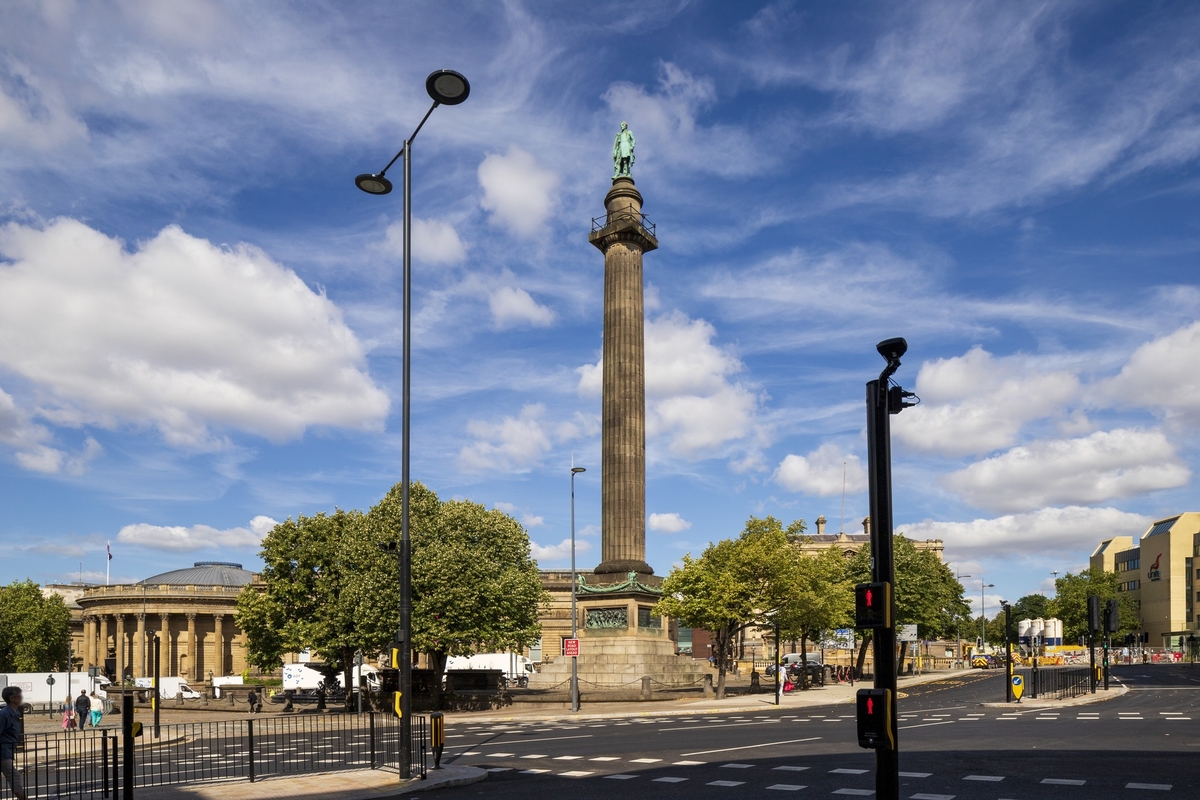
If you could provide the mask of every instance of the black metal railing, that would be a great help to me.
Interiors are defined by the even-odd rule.
[[[1090,667],[1047,667],[1036,669],[1019,669],[1014,671],[1025,680],[1024,695],[1031,698],[1050,699],[1060,699],[1076,697],[1090,692]]]
[[[25,735],[22,744],[14,754],[14,769],[21,775],[28,798],[98,798],[111,796],[111,757],[116,741],[112,730],[83,730],[85,731]],[[0,798],[7,800],[14,797],[11,786],[6,779],[0,777]]]
[[[359,716],[347,714],[268,716],[240,720],[161,725],[156,739],[152,726],[147,724],[134,745],[134,787],[188,784],[359,769],[399,770],[400,720],[389,713],[370,713]],[[118,797],[124,762],[119,728],[66,733],[27,734],[14,759],[14,767],[22,774],[28,798],[79,798],[87,800]],[[411,776],[425,778],[429,749],[427,718],[415,715],[412,720]],[[0,777],[0,800],[14,798],[9,783]]]
[[[649,232],[651,236],[656,236],[656,226],[642,213],[631,205],[622,209],[616,209],[601,217],[592,218],[592,232],[596,232],[619,222],[632,222],[639,225]]]

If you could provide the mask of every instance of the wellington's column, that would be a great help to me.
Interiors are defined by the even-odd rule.
[[[615,175],[605,199],[606,217],[595,220],[588,240],[605,254],[604,290],[602,414],[602,562],[595,570],[596,574],[654,573],[645,560],[645,411],[644,324],[642,255],[659,247],[652,228],[641,213],[642,199],[629,172],[633,161],[633,137],[624,122],[613,148]]]

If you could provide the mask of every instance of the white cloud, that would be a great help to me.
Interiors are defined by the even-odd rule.
[[[669,513],[650,513],[648,521],[648,526],[651,530],[662,533],[673,534],[692,528],[692,523],[682,518],[678,512],[671,512]]]
[[[462,261],[466,255],[466,249],[455,228],[449,223],[441,220],[414,218],[412,222],[413,230],[412,256],[415,263],[454,264]],[[397,221],[386,228],[382,246],[385,251],[397,258],[403,258],[403,221]]]
[[[777,149],[758,149],[745,127],[724,124],[702,125],[699,116],[718,101],[715,85],[711,79],[695,76],[668,61],[659,64],[659,83],[654,91],[647,91],[644,87],[624,82],[613,83],[603,96],[613,117],[626,120],[638,139],[633,175],[637,176],[640,163],[648,157],[670,164],[687,165],[689,170],[699,170],[729,176],[757,173],[769,168],[776,160]],[[788,131],[772,131],[777,146]]]
[[[556,317],[553,310],[536,302],[528,292],[517,287],[505,286],[493,291],[489,297],[489,305],[496,329],[505,329],[521,326],[544,327],[551,325]]]
[[[1123,404],[1142,407],[1161,408],[1194,424],[1200,423],[1200,372],[1195,368],[1200,362],[1200,322],[1196,322],[1142,345],[1135,351],[1118,375],[1105,386],[1109,394]]]
[[[247,526],[227,529],[216,529],[206,525],[180,526],[159,526],[142,523],[124,526],[118,533],[116,541],[156,550],[173,551],[192,551],[206,549],[249,549],[258,547],[263,537],[278,523],[272,518],[261,515],[253,518]]]
[[[545,526],[545,522],[544,517],[531,514],[522,515],[521,521],[524,526],[528,528],[542,527]]]
[[[1013,444],[1026,423],[1061,412],[1066,403],[1078,396],[1079,379],[1069,371],[1044,371],[1036,361],[1018,356],[997,359],[978,346],[963,355],[924,363],[917,376],[915,389],[922,403],[898,416],[893,423],[893,431],[899,440],[919,450],[954,456],[989,452]]]
[[[554,562],[569,561],[571,553],[571,540],[568,538],[555,545],[541,545],[531,542],[531,555],[537,562]],[[590,551],[592,546],[590,542],[577,540],[575,547],[577,556]]]
[[[468,432],[475,437],[476,441],[460,450],[458,461],[460,470],[467,473],[479,473],[495,471],[516,472],[527,472],[539,463],[551,447],[551,439],[546,430],[545,415],[545,406],[541,404],[526,404],[517,417],[507,416],[496,422],[473,420],[468,423]]]
[[[11,262],[0,265],[0,363],[46,392],[54,400],[38,410],[43,419],[66,425],[153,424],[171,444],[196,448],[221,446],[211,427],[240,429],[278,442],[296,437],[314,424],[378,430],[389,406],[388,398],[367,375],[363,349],[334,304],[252,245],[218,247],[170,225],[129,253],[120,242],[74,220],[62,218],[40,229],[11,223],[0,230],[0,253]]]
[[[790,454],[783,459],[773,476],[775,482],[791,491],[820,496],[836,496],[843,492],[843,477],[846,494],[860,494],[868,488],[868,476],[858,456],[844,452],[834,444],[827,442],[805,456]]]
[[[1077,555],[1080,551],[1091,552],[1100,540],[1118,535],[1140,536],[1153,518],[1112,508],[1095,508],[1070,506],[1045,508],[1032,512],[964,522],[942,522],[930,520],[896,527],[912,540],[943,539],[948,551],[984,556],[1003,554],[1018,556],[1032,552]]]
[[[507,514],[511,515],[515,513],[517,509],[514,504],[506,502],[497,502],[493,504],[493,508],[501,511]]]
[[[1049,505],[1092,504],[1186,484],[1191,470],[1176,456],[1175,447],[1160,430],[1117,429],[1097,432],[1081,438],[1041,441],[1018,447],[945,476],[943,483],[974,506],[1000,511],[1024,511]]]
[[[559,181],[557,173],[540,165],[531,154],[514,145],[504,154],[489,154],[478,167],[478,179],[483,192],[481,206],[491,213],[490,221],[493,225],[512,229],[518,236],[527,238],[534,237],[542,231],[553,210],[555,194]]]
[[[744,365],[733,353],[714,344],[716,329],[704,319],[693,320],[678,311],[645,322],[645,371],[647,406],[647,438],[664,437],[671,453],[688,458],[701,458],[711,456],[729,443],[744,439],[756,432],[756,416],[759,400],[755,392],[739,382],[730,382],[729,377],[744,370]],[[602,389],[603,359],[579,368],[579,393],[584,396],[600,395]]]

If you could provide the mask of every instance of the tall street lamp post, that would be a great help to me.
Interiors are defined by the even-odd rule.
[[[961,625],[960,621],[959,626],[956,656],[956,660],[961,660],[963,656],[962,646]],[[956,578],[960,583],[963,578],[971,578],[972,576],[968,574],[957,574]]]
[[[433,103],[411,135],[404,140],[402,148],[380,173],[359,174],[354,183],[363,191],[377,196],[391,193],[393,187],[385,175],[398,158],[403,157],[403,272],[402,491],[401,540],[398,550],[400,594],[400,628],[397,635],[397,644],[401,653],[399,666],[400,714],[400,778],[409,780],[412,776],[411,753],[411,586],[410,497],[410,432],[412,292],[411,285],[411,149],[413,141],[433,111],[440,105],[457,105],[466,100],[470,90],[469,81],[459,73],[451,70],[438,70],[427,76],[426,89]]]
[[[986,648],[986,627],[985,588],[994,588],[994,584],[984,584],[981,576],[981,636],[982,648]]]
[[[577,604],[576,597],[577,591],[575,532],[575,476],[586,471],[585,467],[571,467],[571,599],[572,639],[578,640],[577,629]],[[578,657],[572,655],[571,660],[572,669],[571,678],[571,706],[572,712],[578,712],[580,708],[580,701],[578,687],[577,665]]]

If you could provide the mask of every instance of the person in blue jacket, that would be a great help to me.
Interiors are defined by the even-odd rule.
[[[22,691],[16,687],[10,686],[4,688],[0,694],[3,704],[0,710],[0,770],[12,790],[16,800],[27,800],[22,772],[15,767],[15,753],[23,738]]]

